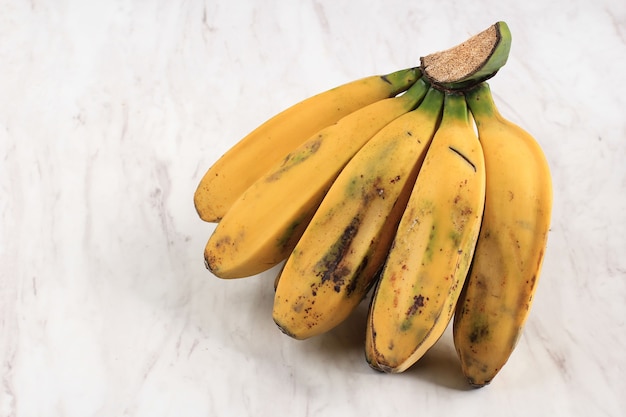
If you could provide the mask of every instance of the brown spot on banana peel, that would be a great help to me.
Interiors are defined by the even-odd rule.
[[[419,309],[425,305],[425,301],[429,299],[420,294],[413,297],[413,302],[411,306],[409,308],[406,313],[407,318],[416,314],[417,313],[418,315],[420,311]]]
[[[340,292],[341,287],[344,283],[344,278],[350,271],[344,267],[340,267],[341,261],[358,231],[360,224],[360,218],[354,217],[342,233],[338,239],[330,248],[323,258],[315,266],[316,275],[321,278],[322,283],[332,280],[335,292]]]
[[[317,276],[321,278],[322,283],[330,281],[334,284],[333,289],[337,293],[341,292],[342,287],[346,284],[345,277],[351,275],[352,279],[347,282],[346,291],[346,295],[350,296],[359,286],[363,284],[363,278],[367,278],[366,286],[366,290],[372,285],[375,280],[370,277],[363,277],[362,271],[364,271],[368,265],[370,259],[369,255],[365,255],[359,264],[354,268],[342,264],[343,259],[350,248],[353,240],[357,234],[362,220],[356,215],[344,230],[337,240],[330,248],[323,257],[315,266],[314,270]],[[384,181],[378,176],[370,185],[362,188],[363,190],[360,196],[363,206],[369,205],[372,200],[376,198],[385,198],[385,189],[382,185]],[[356,177],[351,183],[349,192],[353,195],[355,190],[351,187],[357,187],[358,180]],[[399,175],[390,181],[399,180]]]
[[[221,258],[211,253],[205,253],[205,261],[204,261],[206,269],[217,277],[223,278],[222,274],[221,274],[219,265],[222,263]]]
[[[215,250],[211,250],[205,249],[204,254],[204,262],[206,268],[217,276],[219,276],[219,266],[221,263],[221,257],[216,254],[216,251],[220,251],[223,246],[228,246],[233,244],[231,236],[224,236],[215,242]]]
[[[232,238],[229,236],[225,236],[216,241],[215,246],[218,250],[219,249],[223,246],[228,246],[232,244]]]
[[[369,251],[363,258],[355,270],[354,274],[354,278],[349,284],[346,288],[346,295],[349,296],[354,292],[362,286],[364,290],[359,292],[359,293],[363,299],[367,294],[376,281],[379,275],[378,271],[371,276],[364,276],[363,273],[366,269],[369,264],[370,256]],[[366,281],[362,282],[364,278]],[[365,286],[363,287],[363,283]]]

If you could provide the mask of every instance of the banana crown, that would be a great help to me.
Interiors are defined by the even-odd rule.
[[[461,90],[493,77],[500,68],[506,64],[509,55],[512,39],[510,30],[505,22],[500,21],[464,42],[450,49],[425,56],[421,58],[421,65],[425,75],[435,84],[447,89],[456,90]]]

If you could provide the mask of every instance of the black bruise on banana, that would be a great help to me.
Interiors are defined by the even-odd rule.
[[[419,312],[420,307],[424,307],[426,298],[422,295],[420,294],[413,297],[413,302],[411,306],[409,308],[406,313],[406,316],[409,317],[414,315]]]
[[[359,286],[363,278],[362,272],[368,266],[370,258],[369,255],[365,255],[357,267],[353,271],[347,266],[341,264],[354,238],[357,234],[361,223],[361,218],[355,216],[347,226],[337,240],[330,248],[323,257],[315,266],[316,275],[321,278],[321,285],[332,280],[334,292],[340,293],[343,286],[346,284],[345,277],[349,275],[353,277],[348,283],[346,287],[346,296],[350,296]],[[382,180],[379,176],[367,186],[361,186],[361,197],[363,206],[367,207],[374,198],[385,198],[385,190],[382,184]],[[351,182],[348,192],[349,195],[353,195],[358,182],[356,178]],[[392,184],[400,180],[400,176],[397,176],[390,180]],[[311,293],[315,296],[317,292],[317,288],[313,288]],[[375,280],[371,280],[368,284],[368,288],[372,286]],[[365,212],[368,210],[364,209],[360,212]]]
[[[332,245],[330,249],[320,261],[316,265],[317,274],[321,279],[322,284],[332,279],[334,292],[340,292],[344,282],[344,277],[350,273],[349,268],[339,266],[351,243],[358,231],[360,224],[360,219],[356,216],[344,230],[338,240]],[[354,282],[350,287],[350,293],[354,288]]]

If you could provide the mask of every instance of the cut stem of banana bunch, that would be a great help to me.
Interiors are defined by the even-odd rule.
[[[426,83],[418,81],[404,94],[398,97],[384,99],[364,107],[344,117],[336,123],[316,133],[253,183],[233,204],[216,227],[205,248],[205,263],[212,273],[221,278],[239,278],[258,274],[285,260],[296,244],[328,189],[341,170],[361,147],[378,132],[395,119],[415,108],[427,92]]]
[[[305,339],[328,331],[346,319],[365,296],[385,258],[423,159],[439,122],[443,100],[443,93],[431,88],[418,108],[398,118],[384,128],[362,147],[341,172],[328,191],[310,223],[285,264],[277,281],[273,313],[274,321],[284,333],[297,339]],[[419,87],[426,91],[428,83],[420,79],[413,88]]]
[[[383,99],[393,97],[406,90],[422,75],[417,68],[411,68],[380,76],[378,75],[356,80],[311,97],[281,112],[258,127],[229,150],[205,173],[198,186],[194,195],[194,204],[200,219],[210,222],[218,222],[225,214],[234,202],[244,191],[290,152],[320,130],[335,123],[345,116],[368,105]]]
[[[462,287],[468,273],[480,227],[485,198],[485,170],[482,150],[470,120],[464,97],[461,93],[448,92],[445,97],[442,121],[435,134],[413,188],[371,300],[366,329],[366,359],[373,368],[392,373],[402,372],[419,360],[444,332],[452,317]]]
[[[471,385],[478,387],[488,384],[506,363],[517,343],[530,310],[544,256],[551,216],[552,200],[551,176],[544,153],[535,139],[525,131],[502,117],[495,105],[488,85],[485,82],[467,93],[467,101],[477,125],[478,134],[484,153],[486,168],[486,200],[482,225],[474,257],[471,273],[466,282],[456,310],[453,327],[454,343],[460,359],[463,372]]]
[[[478,84],[494,76],[501,67],[505,65],[509,55],[512,37],[509,28],[505,22],[500,21],[462,43],[450,49],[425,56],[421,58],[421,67],[426,78],[433,84],[448,90],[462,90]]]

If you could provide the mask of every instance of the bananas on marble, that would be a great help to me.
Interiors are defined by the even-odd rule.
[[[483,83],[467,93],[467,99],[476,124],[485,159],[487,180],[485,210],[471,270],[458,304],[453,324],[454,343],[460,359],[463,372],[472,386],[482,386],[488,384],[506,363],[520,336],[531,306],[544,256],[550,223],[552,203],[552,190],[550,170],[543,152],[535,139],[521,128],[502,117],[495,105],[488,85]]]
[[[264,123],[232,148],[208,170],[195,191],[194,204],[201,219],[217,223],[204,249],[205,266],[219,278],[239,278],[258,274],[284,262],[274,282],[275,290],[272,318],[282,332],[296,339],[310,338],[336,329],[370,293],[369,307],[363,326],[365,359],[374,370],[400,374],[421,359],[442,336],[452,321],[452,340],[460,360],[460,368],[471,386],[487,385],[510,359],[530,310],[546,248],[552,205],[551,177],[547,161],[536,140],[499,114],[486,81],[495,75],[507,61],[512,37],[505,22],[499,22],[452,49],[421,57],[419,67],[355,81],[302,101]]]
[[[229,150],[209,168],[198,185],[194,195],[194,205],[200,218],[209,222],[217,222],[223,217],[234,202],[247,188],[298,146],[322,129],[333,124],[354,111],[383,99],[393,97],[409,88],[419,77],[421,73],[418,68],[408,68],[384,75],[367,77],[347,83],[306,99],[279,113],[255,129]]]

